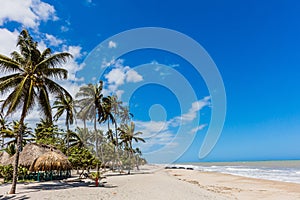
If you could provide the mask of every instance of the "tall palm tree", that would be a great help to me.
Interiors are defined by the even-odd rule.
[[[99,119],[100,116],[101,118],[102,112],[101,100],[103,96],[102,94],[103,84],[102,80],[101,82],[100,80],[99,84],[90,84],[80,87],[79,91],[76,95],[76,98],[79,98],[79,100],[76,100],[76,104],[80,109],[78,113],[79,118],[84,120],[84,130],[88,130],[86,128],[85,121],[86,119],[91,120],[93,120],[94,124],[94,128],[95,138],[97,137],[98,130],[97,129],[97,114]],[[99,158],[97,150],[99,144],[98,143],[98,139],[95,139],[96,145],[95,143],[96,149],[96,158]]]
[[[57,66],[66,62],[68,58],[73,57],[68,53],[62,53],[52,54],[51,50],[48,48],[41,52],[38,49],[38,43],[33,40],[27,30],[22,30],[18,38],[17,45],[20,52],[15,51],[11,53],[11,58],[4,55],[0,55],[0,72],[5,73],[7,72],[11,74],[0,78],[0,92],[2,95],[9,92],[8,96],[4,101],[2,105],[2,112],[6,109],[6,116],[20,110],[21,110],[19,124],[20,122],[19,130],[17,136],[17,148],[14,165],[13,178],[10,194],[15,194],[16,188],[18,170],[19,156],[21,149],[22,139],[22,135],[24,127],[24,121],[29,112],[33,109],[37,102],[41,113],[47,119],[52,120],[52,116],[51,107],[49,99],[49,92],[57,95],[61,93],[68,93],[65,89],[51,79],[53,78],[60,79],[67,79],[67,70],[57,67]]]
[[[122,123],[125,124],[127,124],[131,118],[135,117],[134,116],[133,114],[129,112],[129,107],[127,106],[120,106],[120,110],[119,115],[120,118]]]
[[[66,113],[66,117],[65,124],[67,128],[67,157],[69,154],[69,147],[70,125],[72,125],[74,123],[75,115],[74,105],[72,97],[68,94],[60,94],[56,97],[56,101],[54,103],[53,109],[56,109],[56,113],[54,116],[54,120],[58,121],[57,120],[64,114],[62,113]]]
[[[120,159],[118,149],[118,137],[116,132],[115,132],[115,135],[114,135],[112,130],[110,127],[110,123],[111,121],[112,125],[115,125],[115,131],[116,131],[117,131],[117,123],[115,118],[113,114],[113,102],[114,100],[112,96],[107,96],[109,97],[103,97],[101,107],[103,112],[102,117],[98,119],[99,123],[103,123],[107,122],[108,129],[107,134],[108,139],[114,144],[115,148],[114,149],[115,154],[116,152],[117,159],[119,162],[117,163],[120,163]]]
[[[91,150],[95,147],[94,146],[91,141],[92,141],[93,136],[92,135],[87,128],[83,128],[77,127],[76,130],[76,132],[81,139],[82,139],[83,143],[83,144],[87,149]]]
[[[129,156],[130,164],[128,173],[130,173],[131,162],[131,158],[132,158],[135,152],[135,151],[133,148],[132,141],[139,142],[139,141],[144,142],[146,141],[142,138],[138,136],[142,134],[142,132],[135,132],[135,126],[134,122],[131,122],[130,125],[126,124],[124,124],[118,129],[120,132],[120,137],[121,141],[120,144],[124,145],[125,149],[125,150],[129,151]]]

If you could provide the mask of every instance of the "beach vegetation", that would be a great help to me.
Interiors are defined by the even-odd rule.
[[[27,30],[23,30],[18,37],[17,46],[20,50],[12,52],[10,57],[0,54],[0,73],[6,74],[0,78],[0,94],[3,99],[0,103],[1,107],[0,114],[0,145],[7,158],[3,157],[3,152],[0,156],[0,178],[4,177],[6,181],[13,181],[9,194],[14,194],[16,190],[16,184],[18,180],[28,179],[29,168],[30,164],[24,166],[19,163],[20,154],[27,144],[41,145],[67,155],[73,169],[82,170],[80,174],[95,168],[99,177],[99,168],[117,170],[122,171],[124,167],[130,171],[135,166],[146,163],[139,148],[134,145],[138,142],[145,142],[141,132],[135,132],[135,125],[132,119],[133,115],[126,104],[119,100],[115,93],[108,96],[103,95],[104,82],[99,80],[99,83],[82,85],[74,99],[68,91],[54,81],[67,79],[68,71],[62,67],[72,55],[66,52],[52,54],[50,47],[41,52],[38,47],[38,43],[33,39]],[[33,124],[26,121],[27,116],[37,109],[40,114],[40,121],[35,122],[35,127],[31,128]],[[82,120],[83,127],[79,127],[76,119]],[[10,162],[3,162],[6,158]],[[74,130],[74,123],[77,127]],[[11,163],[5,165],[2,163]]]

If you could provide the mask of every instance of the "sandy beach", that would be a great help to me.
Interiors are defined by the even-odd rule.
[[[194,170],[178,169],[165,169],[147,165],[143,167],[141,171],[135,171],[130,175],[121,175],[117,173],[108,173],[105,178],[100,182],[106,182],[104,187],[95,187],[94,183],[87,180],[80,182],[67,182],[57,181],[34,183],[25,184],[20,182],[17,187],[17,195],[6,195],[10,188],[10,184],[0,186],[0,199],[65,199],[78,199],[129,200],[179,200],[188,199],[186,200],[213,199],[219,200],[226,199],[292,199],[300,199],[300,184],[288,183],[282,182],[248,178],[218,173],[202,172]]]

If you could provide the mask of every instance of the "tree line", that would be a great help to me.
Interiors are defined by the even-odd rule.
[[[72,55],[66,52],[52,54],[50,47],[41,52],[38,48],[38,43],[32,38],[27,30],[22,30],[18,38],[17,45],[19,51],[12,52],[10,57],[0,54],[0,72],[8,75],[0,77],[0,93],[2,96],[6,95],[5,99],[1,101],[0,124],[1,146],[5,151],[11,155],[15,155],[15,161],[13,167],[12,187],[9,193],[14,194],[16,190],[16,186],[18,174],[18,166],[19,156],[24,145],[33,142],[44,144],[52,145],[60,150],[67,155],[74,168],[80,169],[84,169],[92,167],[103,167],[109,166],[114,169],[129,169],[129,174],[132,167],[146,162],[141,156],[141,152],[139,148],[134,148],[133,142],[146,142],[141,136],[142,132],[135,132],[135,125],[132,119],[133,115],[129,112],[129,107],[119,100],[116,95],[108,96],[103,96],[103,81],[96,84],[88,84],[81,87],[80,88],[74,99],[69,92],[55,81],[60,80],[67,79],[67,70],[61,67]],[[25,120],[29,113],[36,108],[38,108],[41,118],[36,124],[34,129],[30,128]],[[74,131],[70,127],[78,120],[82,120],[84,127],[77,127]],[[19,114],[20,119],[10,122],[6,119],[13,114]],[[57,125],[57,121],[62,118],[63,115],[66,129],[63,129]],[[51,94],[56,99],[51,106]],[[92,122],[93,128],[88,127],[87,122]],[[103,125],[107,126],[106,131],[103,131]]]

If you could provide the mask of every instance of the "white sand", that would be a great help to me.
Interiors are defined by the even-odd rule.
[[[119,200],[187,200],[214,199],[218,200],[227,199],[300,199],[300,184],[296,184],[262,180],[258,179],[253,179],[215,173],[211,173],[180,169],[174,170],[170,170],[158,169],[152,166],[146,166],[139,174],[127,175],[112,174],[107,176],[107,179],[101,180],[107,182],[104,187],[96,187],[91,183],[72,183],[48,182],[24,184],[18,184],[17,189],[17,194],[13,195],[4,194],[10,189],[10,184],[0,186],[0,199],[92,199],[99,199],[108,200],[112,199]]]

